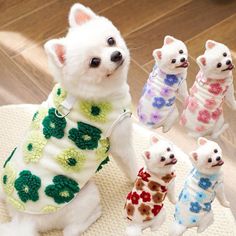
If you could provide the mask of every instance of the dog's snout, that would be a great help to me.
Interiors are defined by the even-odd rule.
[[[219,155],[216,159],[216,161],[220,161],[221,159],[221,157]]]
[[[122,60],[122,56],[121,52],[117,51],[114,51],[111,55],[111,61],[114,62],[118,62]]]
[[[183,57],[180,59],[180,62],[185,62],[186,59]]]
[[[174,154],[171,154],[169,157],[172,159],[175,157]]]
[[[226,65],[230,65],[232,63],[231,60],[227,60],[226,63]]]

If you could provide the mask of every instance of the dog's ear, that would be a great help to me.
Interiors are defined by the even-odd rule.
[[[54,64],[58,67],[63,67],[65,63],[65,48],[64,44],[63,39],[52,39],[45,43],[44,47],[47,54],[49,58],[53,63]]]
[[[166,36],[165,36],[164,40],[164,44],[167,45],[173,43],[176,39],[173,37],[168,35]]]
[[[143,152],[143,157],[148,160],[150,160],[151,156],[151,155],[150,151],[147,150]]]
[[[200,55],[202,56],[199,56],[196,60],[198,64],[201,68],[206,66],[206,57],[204,55]]]
[[[82,5],[83,4],[76,3],[71,7],[69,15],[69,23],[70,27],[73,27],[81,25],[87,22],[93,18],[96,17],[96,14],[89,8]]]
[[[154,135],[152,135],[150,141],[151,145],[152,145],[158,142],[160,140]]]
[[[199,137],[198,140],[198,145],[200,146],[204,145],[209,141],[207,139],[203,137]]]
[[[196,151],[194,151],[190,153],[190,160],[194,163],[198,161],[198,155]]]
[[[153,52],[153,56],[156,61],[157,59],[157,61],[162,59],[162,53],[161,49],[155,49]]]
[[[205,47],[207,50],[210,49],[214,48],[216,45],[218,43],[212,40],[207,40],[205,46]]]

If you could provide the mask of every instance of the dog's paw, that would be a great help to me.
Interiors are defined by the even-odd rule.
[[[230,202],[226,200],[224,201],[223,202],[222,200],[221,205],[227,208],[230,208]]]

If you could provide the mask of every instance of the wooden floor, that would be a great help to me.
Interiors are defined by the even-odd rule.
[[[198,68],[194,59],[203,52],[206,39],[212,39],[223,42],[231,48],[236,64],[236,0],[145,0],[81,0],[80,2],[90,7],[95,11],[111,19],[124,36],[132,55],[132,61],[129,76],[129,81],[134,105],[136,105],[142,88],[153,65],[152,53],[153,49],[160,47],[166,34],[172,35],[186,42],[190,55],[190,63],[188,85],[192,85]],[[66,33],[68,25],[67,21],[68,11],[74,0],[0,0],[0,105],[20,103],[40,103],[46,98],[53,85],[53,81],[47,66],[47,61],[42,46],[48,39],[60,37]],[[234,175],[229,177],[236,179],[236,113],[225,108],[226,118],[232,127],[223,135],[229,148],[228,152],[231,160]],[[236,188],[234,183],[234,187],[228,186],[228,191],[236,216]]]

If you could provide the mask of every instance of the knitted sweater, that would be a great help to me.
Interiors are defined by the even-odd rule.
[[[180,224],[190,227],[197,225],[202,218],[205,214],[211,211],[211,205],[215,197],[215,190],[222,180],[220,180],[220,174],[212,175],[208,176],[201,173],[197,170],[193,169],[188,177],[186,181],[183,189],[180,194],[178,203],[176,204],[175,213],[175,220]]]
[[[219,80],[209,78],[205,78],[205,77],[201,71],[197,74],[196,80],[193,86],[190,90],[190,94],[185,103],[185,107],[180,120],[180,124],[186,127],[191,131],[201,133],[206,133],[211,132],[217,121],[219,120],[220,116],[223,116],[222,104],[224,100],[225,94],[228,88],[232,83],[232,79],[228,78],[223,78]]]
[[[152,220],[159,213],[163,206],[163,202],[166,196],[168,190],[168,186],[176,175],[173,173],[158,177],[153,175],[149,172],[143,168],[139,172],[138,177],[135,183],[134,187],[130,193],[128,194],[125,206],[125,214],[128,219],[132,221],[139,222],[139,223]]]
[[[131,100],[129,96],[112,99],[108,101],[89,101],[78,98],[71,97],[58,83],[49,96],[47,101],[41,104],[37,112],[34,114],[31,125],[22,144],[15,149],[5,163],[2,178],[3,188],[7,196],[7,202],[20,211],[35,214],[42,214],[54,212],[63,207],[75,198],[79,191],[94,174],[102,168],[109,160],[108,156],[110,143],[109,142],[109,137],[115,124],[123,119],[127,115],[131,114],[125,110],[129,108]]]
[[[167,74],[160,70],[157,65],[155,65],[144,87],[142,96],[140,99],[137,112],[140,121],[144,124],[151,127],[157,127],[161,125],[171,113],[173,111],[176,97],[176,93],[180,85],[183,81],[181,74],[173,75],[175,74]]]

